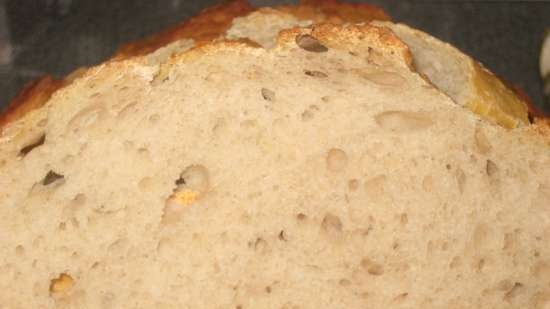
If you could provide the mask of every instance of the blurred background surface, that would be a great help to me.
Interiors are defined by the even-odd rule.
[[[23,85],[29,81],[46,74],[62,77],[78,67],[100,63],[111,55],[123,43],[149,35],[197,14],[201,10],[219,2],[215,0],[55,0],[0,0],[0,108],[4,107]],[[387,0],[352,1],[348,2],[367,2],[384,8],[396,21],[406,23],[430,33],[439,38],[451,43],[480,61],[499,76],[525,90],[535,103],[550,113],[550,106],[543,106],[542,83],[539,75],[538,58],[545,28],[550,26],[550,1],[529,1]],[[297,1],[251,0],[252,5],[261,6],[293,3]]]

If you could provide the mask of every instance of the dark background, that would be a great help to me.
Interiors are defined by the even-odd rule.
[[[123,43],[146,36],[196,14],[202,9],[219,1],[213,0],[194,1],[187,0],[0,0],[0,108],[4,106],[26,82],[45,74],[51,74],[60,77],[80,66],[100,63],[107,58]],[[451,43],[480,61],[494,72],[508,81],[524,89],[537,105],[542,106],[542,86],[538,68],[538,60],[544,29],[550,26],[550,1],[457,1],[389,0],[368,0],[367,2],[382,7],[397,21],[409,24]],[[251,0],[254,5],[271,5],[296,2],[295,1]],[[550,112],[550,106],[544,106],[545,111]]]

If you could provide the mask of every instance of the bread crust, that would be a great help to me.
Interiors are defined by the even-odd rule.
[[[256,10],[245,0],[235,0],[205,9],[199,15],[147,38],[126,44],[120,47],[110,61],[121,60],[136,56],[142,56],[175,41],[186,38],[195,40],[196,44],[201,45],[222,35],[231,25],[232,20],[237,17],[246,15]],[[315,23],[327,22],[336,24],[366,22],[373,20],[391,20],[390,16],[381,9],[371,5],[362,3],[358,4],[344,3],[337,0],[301,0],[299,5],[283,5],[274,8],[293,15],[298,18],[311,20]],[[0,115],[0,133],[8,123],[18,120],[30,111],[42,107],[50,98],[54,92],[71,82],[72,78],[57,80],[50,76],[46,76],[28,83],[15,98],[11,100],[7,107]],[[497,77],[504,84],[514,91],[517,97],[526,103],[531,118],[547,118],[533,103],[523,91],[517,87],[512,86]],[[404,57],[411,57],[410,52]]]
[[[220,36],[230,27],[233,19],[253,12],[256,9],[245,0],[233,0],[203,10],[195,17],[146,38],[126,44],[120,47],[110,60],[113,61],[126,59],[131,57],[145,55],[171,43],[184,38],[192,39],[199,45],[210,41]],[[379,8],[366,4],[353,4],[343,3],[336,0],[302,0],[299,5],[290,5],[282,6],[275,8],[289,13],[301,19],[310,19],[316,22],[331,22],[336,23],[369,21],[374,19],[383,20],[390,20],[389,15]],[[65,85],[71,83],[67,79],[57,80],[48,75],[28,83],[15,98],[11,100],[4,112],[0,116],[0,133],[5,125],[22,117],[29,111],[42,107],[50,98],[54,92]]]
[[[392,18],[383,10],[370,4],[362,3],[358,3],[354,4],[341,2],[337,0],[302,0],[299,5],[283,5],[274,8],[276,9],[291,14],[300,19],[310,20],[316,23],[325,22],[338,24],[345,23],[357,23],[368,22],[372,20],[379,20],[388,21]]]
[[[23,88],[10,102],[5,109],[0,115],[0,133],[2,132],[2,128],[8,124],[21,118],[27,113],[43,106],[50,98],[53,93],[64,86],[66,83],[65,81],[56,79],[49,75],[47,75],[40,78],[33,80],[26,84]]]
[[[213,39],[219,36],[231,25],[231,21],[236,17],[246,15],[255,9],[245,0],[235,0],[205,9],[198,15],[188,20],[147,38],[126,44],[121,47],[109,61],[121,60],[136,56],[140,56],[153,51],[165,45],[180,39],[187,38],[193,39],[198,42],[205,42]],[[0,115],[0,134],[5,126],[9,123],[19,119],[29,112],[45,105],[55,91],[70,83],[73,78],[67,78],[59,80],[55,79],[51,76],[45,76],[27,83],[17,96],[9,102],[7,107]]]
[[[114,60],[144,55],[149,53],[172,42],[185,38],[194,40],[198,42],[210,41],[218,37],[229,28],[233,19],[237,17],[245,15],[255,10],[246,0],[236,0],[204,9],[200,14],[192,18],[146,38],[126,44],[120,47],[113,57]]]

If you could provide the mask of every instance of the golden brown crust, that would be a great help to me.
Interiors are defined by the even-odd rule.
[[[355,23],[368,22],[372,20],[379,20],[388,21],[392,18],[381,9],[372,5],[361,3],[354,4],[341,2],[337,0],[301,0],[299,5],[286,5],[275,7],[277,9],[291,14],[300,19],[313,21],[315,23],[325,22],[338,24],[345,23]]]
[[[147,54],[157,49],[175,41],[182,39],[192,39],[198,42],[210,41],[218,37],[226,31],[231,25],[232,20],[237,17],[246,15],[255,9],[244,0],[235,0],[203,10],[200,14],[190,19],[147,38],[123,45],[115,54],[113,59],[122,59]]]
[[[547,118],[539,118],[536,117],[533,119],[533,123],[529,128],[544,138],[544,139],[550,146],[550,118],[546,117]]]
[[[50,98],[54,92],[65,85],[65,81],[55,79],[50,75],[28,82],[15,98],[13,98],[5,109],[0,115],[0,131],[6,124],[21,118],[25,114],[35,109],[42,107]]]
[[[400,65],[412,70],[412,55],[407,45],[396,36],[393,32],[386,28],[377,26],[370,24],[341,26],[330,23],[321,23],[309,28],[301,28],[297,27],[281,31],[278,40],[279,45],[285,46],[290,42],[294,42],[297,35],[302,34],[308,34],[316,38],[325,46],[331,48],[345,49],[350,51],[361,52],[370,56],[376,50],[381,51],[394,61],[395,64]],[[372,45],[364,44],[367,38]],[[362,48],[365,50],[357,50],[357,48]]]
[[[532,124],[535,118],[546,118],[550,120],[550,116],[543,110],[538,107],[524,90],[520,87],[512,84],[508,82],[499,76],[495,75],[498,79],[515,93],[517,97],[518,97],[526,103],[528,110],[529,119]]]
[[[211,40],[221,35],[231,24],[233,18],[250,13],[254,9],[244,0],[235,0],[203,10],[199,15],[166,30],[147,38],[124,45],[117,51],[112,60],[120,60],[135,56],[143,55],[153,51],[167,44],[183,38],[190,38],[199,42]],[[73,73],[63,80],[57,80],[49,76],[45,76],[30,82],[22,89],[16,97],[11,100],[7,107],[0,115],[0,133],[4,126],[8,123],[19,119],[29,111],[42,107],[49,99],[53,93],[71,81]],[[82,68],[74,72],[82,73]]]

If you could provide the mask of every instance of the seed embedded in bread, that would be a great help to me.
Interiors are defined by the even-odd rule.
[[[304,73],[309,76],[319,78],[326,78],[329,76],[325,73],[320,71],[314,70],[304,70]]]
[[[327,47],[320,43],[318,39],[309,34],[301,34],[297,36],[296,36],[295,40],[297,45],[301,48],[307,51],[312,52],[320,53],[329,51]]]

